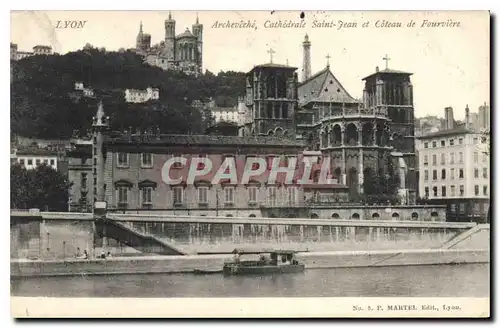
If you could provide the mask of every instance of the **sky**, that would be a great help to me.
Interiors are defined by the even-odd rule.
[[[444,108],[450,106],[454,108],[455,119],[463,119],[466,105],[474,112],[485,102],[489,105],[490,93],[490,20],[488,12],[376,12],[350,11],[306,11],[302,20],[300,11],[287,12],[281,11],[173,11],[172,15],[176,22],[176,34],[182,33],[194,23],[197,15],[204,26],[203,51],[203,68],[216,73],[222,70],[248,71],[255,65],[270,62],[269,48],[274,49],[273,62],[295,66],[301,79],[302,65],[302,42],[307,32],[311,43],[312,74],[326,67],[326,55],[330,56],[330,69],[352,96],[361,99],[363,88],[362,78],[373,73],[378,65],[382,70],[387,66],[383,58],[386,54],[390,57],[387,67],[412,73],[415,113],[418,118],[427,115],[444,116]],[[11,42],[16,43],[20,51],[31,51],[32,47],[38,44],[50,45],[61,54],[82,48],[86,43],[112,51],[135,46],[135,40],[142,20],[145,33],[151,33],[153,44],[165,39],[164,21],[168,18],[168,11],[12,11],[11,16]],[[254,23],[251,28],[215,28],[214,23],[236,23],[242,21]],[[455,23],[455,27],[421,27],[423,20]],[[293,28],[271,28],[269,23],[291,21],[306,26]],[[57,28],[59,20],[63,26],[65,21],[86,21],[83,28]],[[402,27],[375,27],[379,24],[400,22]],[[336,27],[313,27],[323,23],[335,22]],[[343,27],[339,29],[340,21],[344,23],[356,23],[356,27]],[[412,21],[416,22],[414,27],[406,26]],[[368,27],[362,27],[368,21]]]

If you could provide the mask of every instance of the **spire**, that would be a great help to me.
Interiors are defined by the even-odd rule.
[[[199,20],[198,13],[196,13],[196,24],[199,24]]]
[[[172,19],[171,12],[170,10],[169,13],[168,19],[171,20]]]
[[[140,24],[140,29],[139,33],[141,33],[142,35],[143,31],[143,24],[141,19]]]

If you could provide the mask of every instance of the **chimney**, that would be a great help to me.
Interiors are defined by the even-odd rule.
[[[470,123],[469,108],[467,103],[465,110],[465,127],[466,129],[470,129]]]
[[[446,130],[451,129],[453,129],[455,124],[454,125],[453,108],[451,107],[446,107],[445,110],[445,128]]]

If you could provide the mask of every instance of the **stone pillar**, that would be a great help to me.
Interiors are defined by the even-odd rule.
[[[376,121],[374,121],[372,122],[373,138],[373,145],[376,146],[377,146],[376,138],[377,132],[377,126]]]
[[[363,159],[363,148],[360,148],[359,153],[359,164],[358,183],[359,187],[358,191],[361,195],[363,192],[363,185],[364,179],[363,172],[364,168]]]
[[[342,160],[341,175],[339,178],[341,179],[341,183],[345,185],[346,183],[346,164],[345,160],[346,160],[345,148],[342,148]]]
[[[362,134],[363,128],[362,130],[362,126],[360,123],[360,126],[358,128],[358,145],[361,146],[362,144]]]
[[[342,124],[341,127],[341,146],[345,146],[345,135],[346,129],[344,124]]]

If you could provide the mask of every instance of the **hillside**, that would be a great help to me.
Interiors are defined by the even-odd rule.
[[[11,133],[27,137],[50,138],[68,138],[77,131],[81,136],[91,128],[91,117],[95,114],[98,99],[102,99],[105,111],[111,118],[112,129],[122,131],[131,127],[134,129],[159,126],[163,133],[202,133],[209,123],[206,118],[207,114],[191,107],[192,101],[213,98],[219,103],[236,104],[237,97],[243,95],[245,91],[244,73],[236,72],[221,72],[217,75],[207,72],[198,78],[191,77],[179,72],[166,71],[144,64],[141,57],[132,52],[108,52],[96,49],[89,49],[61,55],[41,56],[28,57],[17,62],[11,62]],[[143,89],[150,86],[160,88],[160,100],[141,104],[129,104],[124,101],[123,90],[128,88]],[[70,97],[74,93],[74,84],[78,81],[95,90],[96,98]]]

